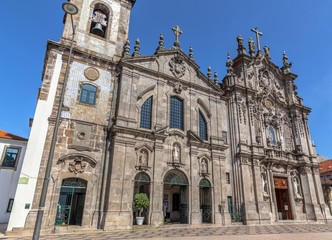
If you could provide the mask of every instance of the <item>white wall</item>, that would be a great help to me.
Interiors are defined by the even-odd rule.
[[[54,100],[62,63],[61,55],[58,53],[56,60],[55,67],[47,100],[38,100],[36,110],[27,148],[26,154],[24,159],[20,178],[28,178],[28,184],[18,184],[13,208],[8,225],[7,231],[11,231],[13,227],[18,228],[24,227],[25,221],[28,214],[31,209],[37,181],[41,159],[48,129],[48,118],[50,117],[54,102]],[[30,209],[25,209],[26,204],[30,204]]]
[[[10,139],[0,138],[0,161],[1,163],[4,156],[4,152],[6,149],[6,147],[17,147],[21,148],[17,162],[16,169],[4,169],[0,167],[0,223],[8,223],[10,216],[10,214],[7,210],[9,199],[14,199],[16,189],[19,177],[21,170],[24,157],[26,149],[27,141],[22,141],[14,140]]]

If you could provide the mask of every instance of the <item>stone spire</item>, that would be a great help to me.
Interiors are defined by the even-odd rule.
[[[270,53],[270,49],[266,44],[264,47],[264,51],[265,57],[269,60],[271,60]]]
[[[164,37],[162,33],[161,33],[159,38],[159,42],[158,47],[156,50],[157,51],[164,50]]]
[[[230,75],[232,75],[233,71],[232,65],[233,67],[233,61],[231,59],[229,51],[228,54],[227,59],[228,57],[226,64],[227,69],[227,73],[228,77]]]
[[[135,43],[133,56],[140,56],[140,51],[139,53],[140,49],[140,41],[138,38]]]
[[[238,50],[238,55],[244,55],[246,54],[246,50],[243,43],[243,39],[241,35],[240,34],[237,38],[238,47],[237,52]]]
[[[289,63],[288,56],[287,57],[285,50],[283,53],[283,67],[281,68],[285,74],[290,73],[291,63]]]
[[[250,37],[248,41],[248,45],[249,51],[250,56],[253,57],[255,56],[255,45],[253,39]]]
[[[219,81],[217,72],[214,72],[214,83],[217,85]]]
[[[194,60],[194,56],[193,49],[190,45],[189,52],[189,58],[192,60]]]
[[[123,50],[123,57],[128,56],[129,56],[130,48],[130,42],[128,38],[124,45]]]
[[[212,70],[210,66],[209,66],[207,70],[208,70],[207,75],[208,79],[211,80],[212,80]]]

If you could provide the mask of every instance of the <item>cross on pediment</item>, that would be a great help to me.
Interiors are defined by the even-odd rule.
[[[174,27],[173,26],[172,30],[174,34],[176,37],[176,39],[174,43],[174,47],[179,47],[180,45],[179,40],[179,36],[183,33],[179,26],[178,25]]]
[[[264,34],[261,32],[259,32],[258,28],[254,28],[250,30],[256,34],[257,49],[259,53],[260,51],[260,47],[259,36],[261,36]]]

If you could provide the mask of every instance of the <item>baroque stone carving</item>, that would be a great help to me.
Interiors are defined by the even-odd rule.
[[[147,166],[148,164],[148,151],[146,149],[142,149],[139,154],[139,157],[138,162],[139,166]]]
[[[183,88],[182,84],[179,82],[177,82],[174,87],[174,91],[177,93],[181,93],[183,89]]]
[[[172,58],[169,63],[170,69],[172,73],[175,77],[180,78],[184,76],[185,74],[186,69],[183,58],[180,56],[176,56]]]
[[[207,174],[208,172],[208,163],[206,159],[202,159],[201,164],[201,173],[203,174]]]
[[[173,156],[173,162],[178,162],[179,164],[180,160],[180,154],[181,156],[180,151],[180,147],[178,143],[176,143],[173,145],[172,156],[173,154],[172,158]]]
[[[75,161],[70,162],[69,165],[68,169],[69,171],[74,173],[75,174],[83,173],[84,172],[87,165],[87,163],[83,162],[83,159],[78,157],[77,157],[73,160]]]
[[[99,72],[96,68],[90,67],[88,69],[87,67],[84,71],[84,74],[86,78],[92,81],[94,81],[98,79],[99,79]]]

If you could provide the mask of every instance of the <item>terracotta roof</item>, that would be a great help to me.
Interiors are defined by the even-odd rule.
[[[332,159],[325,161],[319,163],[319,169],[320,173],[323,173],[332,172]]]
[[[23,141],[27,141],[28,139],[12,134],[2,130],[0,130],[0,138],[10,139]]]

